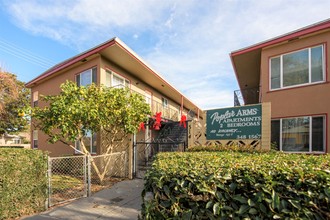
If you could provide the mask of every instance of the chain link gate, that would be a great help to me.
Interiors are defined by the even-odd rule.
[[[48,163],[49,195],[48,206],[50,207],[54,205],[69,201],[75,199],[87,196],[87,189],[87,156],[74,156],[72,157],[57,157],[53,158],[49,157]]]
[[[57,157],[49,157],[48,162],[48,207],[49,207],[83,197],[91,196],[92,191],[91,186],[94,184],[100,186],[115,182],[115,179],[128,178],[128,156],[126,151],[109,154],[96,156],[89,156],[83,155],[79,156]]]

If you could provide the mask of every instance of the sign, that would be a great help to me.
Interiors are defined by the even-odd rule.
[[[253,105],[238,107],[219,109],[212,110],[208,110],[206,114],[207,119],[206,123],[206,128],[207,140],[225,140],[248,139],[261,139],[261,132],[262,110],[261,103],[257,105]]]

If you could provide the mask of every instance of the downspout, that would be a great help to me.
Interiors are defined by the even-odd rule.
[[[180,112],[181,110],[181,115],[183,115],[183,95],[181,95],[181,107]]]

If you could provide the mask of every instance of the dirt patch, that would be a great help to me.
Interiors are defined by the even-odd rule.
[[[76,181],[75,184],[70,184],[64,185],[67,187],[63,187],[64,184],[60,185],[62,187],[53,188],[51,198],[50,197],[51,206],[55,206],[59,204],[66,203],[72,200],[86,196],[87,192],[85,188],[88,187],[81,182],[80,183]],[[115,184],[121,181],[126,180],[126,178],[119,178],[107,177],[109,178],[105,178],[101,183],[100,181],[96,179],[92,180],[91,186],[91,190],[92,194],[104,189],[110,188]]]

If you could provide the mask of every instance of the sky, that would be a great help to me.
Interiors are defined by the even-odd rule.
[[[171,84],[202,109],[219,108],[233,106],[234,92],[238,86],[229,54],[234,51],[315,23],[330,18],[330,0],[119,0],[0,0],[0,68],[15,74],[19,80],[27,83],[54,65],[106,41],[114,37],[118,37],[141,57],[150,66]]]

